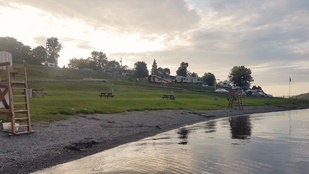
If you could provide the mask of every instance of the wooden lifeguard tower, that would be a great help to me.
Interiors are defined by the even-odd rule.
[[[234,104],[234,102],[238,102],[237,103],[239,109],[243,109],[243,104],[241,91],[239,90],[232,90],[230,93],[230,94],[227,99],[229,103],[228,104],[228,108],[233,108]]]
[[[0,115],[6,115],[9,122],[9,135],[15,135],[29,133],[33,132],[31,125],[30,109],[29,102],[29,98],[27,82],[27,77],[26,68],[24,65],[18,66],[12,66],[12,57],[11,53],[4,51],[0,51],[0,78],[1,76],[0,85],[0,101],[4,108],[0,108]]]

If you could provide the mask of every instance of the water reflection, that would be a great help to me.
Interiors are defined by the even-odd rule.
[[[175,130],[170,131],[132,143],[127,144],[71,162],[52,167],[52,168],[37,172],[49,174],[68,173],[76,174],[83,173],[307,173],[309,170],[309,138],[308,134],[309,126],[309,109],[305,110],[286,112],[278,112],[220,119],[196,124]],[[293,134],[288,133],[291,128],[293,128]],[[205,137],[205,128],[207,133]],[[246,141],[249,137],[250,141]],[[179,145],[183,143],[187,145]]]
[[[209,121],[205,123],[205,129],[206,129],[205,133],[211,133],[216,132],[216,121],[212,120],[213,121]]]
[[[246,116],[240,116],[238,117],[231,117],[229,118],[231,134],[231,138],[234,139],[249,139],[251,135],[251,131],[252,127],[251,124],[250,117]]]
[[[180,128],[177,132],[178,135],[179,133],[179,137],[181,140],[182,141],[178,143],[181,144],[187,144],[188,143],[187,140],[189,132],[190,132],[187,128],[183,127],[184,128]]]

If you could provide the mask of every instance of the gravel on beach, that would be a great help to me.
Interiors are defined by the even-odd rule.
[[[29,173],[59,164],[77,159],[118,146],[122,144],[139,140],[160,133],[187,125],[218,118],[248,114],[290,110],[293,109],[301,109],[303,108],[272,106],[261,106],[257,107],[246,107],[242,110],[228,108],[219,110],[199,111],[171,110],[147,111],[136,111],[112,114],[79,114],[72,118],[67,120],[59,121],[48,124],[33,124],[34,133],[16,136],[8,136],[7,132],[0,131],[0,173]]]

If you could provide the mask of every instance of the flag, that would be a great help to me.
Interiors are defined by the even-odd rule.
[[[291,77],[289,77],[289,82],[291,82]]]

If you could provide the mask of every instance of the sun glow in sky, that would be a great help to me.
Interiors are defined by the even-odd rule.
[[[90,1],[82,0],[67,1],[53,0],[14,0],[10,1],[0,0],[0,37],[10,36],[33,48],[41,45],[45,47],[46,39],[52,37],[57,37],[64,48],[60,51],[59,66],[67,65],[71,58],[86,58],[90,56],[92,51],[101,51],[107,54],[108,60],[123,60],[123,65],[127,65],[131,68],[136,61],[145,61],[150,69],[155,58],[159,67],[169,68],[174,75],[181,62],[189,62],[189,72],[196,72],[200,77],[206,72],[212,72],[218,80],[226,80],[230,70],[234,66],[243,65],[251,69],[254,80],[253,85],[261,86],[268,93],[278,96],[287,96],[289,92],[289,77],[293,77],[290,88],[290,94],[294,95],[308,92],[309,86],[308,76],[309,72],[309,46],[308,42],[309,36],[308,30],[309,26],[309,0],[281,0],[276,2],[264,0],[259,1],[253,0],[241,1],[219,0],[155,0],[116,0],[112,1],[102,0],[94,0]]]

